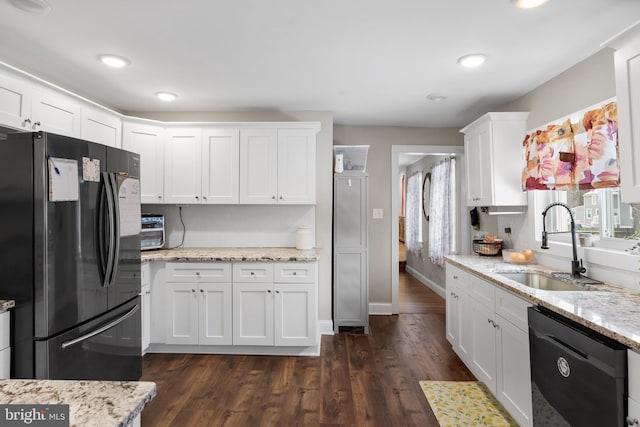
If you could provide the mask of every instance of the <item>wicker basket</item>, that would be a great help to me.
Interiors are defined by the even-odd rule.
[[[490,256],[497,256],[501,254],[502,246],[502,242],[485,242],[482,240],[473,240],[473,251],[479,255]]]

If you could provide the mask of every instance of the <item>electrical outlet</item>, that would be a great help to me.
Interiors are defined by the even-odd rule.
[[[512,230],[511,231],[511,227],[506,227],[505,226],[504,231],[507,234],[511,234]]]

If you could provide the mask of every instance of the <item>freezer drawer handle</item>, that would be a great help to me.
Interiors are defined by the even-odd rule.
[[[114,327],[123,322],[136,313],[139,309],[139,305],[136,304],[131,310],[119,318],[101,327],[75,339],[67,341],[61,344],[61,348],[64,349],[102,333],[103,332]]]

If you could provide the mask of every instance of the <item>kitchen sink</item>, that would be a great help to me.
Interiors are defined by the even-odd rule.
[[[534,272],[500,272],[499,274],[507,278],[529,287],[537,289],[553,291],[586,291],[591,289],[586,287],[543,274]]]

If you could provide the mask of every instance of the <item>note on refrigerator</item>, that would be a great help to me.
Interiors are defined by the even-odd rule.
[[[140,183],[138,179],[119,176],[118,204],[120,216],[120,236],[127,236],[140,234],[141,226]]]
[[[73,159],[55,158],[47,156],[48,170],[49,196],[49,201],[53,202],[70,201],[79,201],[78,161]]]

